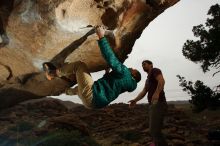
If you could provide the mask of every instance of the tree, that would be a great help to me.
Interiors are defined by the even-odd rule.
[[[192,40],[187,40],[183,47],[182,51],[184,56],[188,59],[196,63],[201,63],[201,66],[204,72],[206,72],[210,70],[210,68],[214,68],[219,70],[214,74],[213,75],[213,76],[220,71],[220,5],[217,4],[212,6],[208,12],[208,15],[211,17],[207,19],[205,25],[201,24],[197,26],[194,26],[192,31],[195,37],[199,38],[200,39],[196,41]]]
[[[213,74],[213,76],[218,73],[220,72],[220,17],[220,5],[217,4],[212,6],[208,12],[208,15],[210,15],[210,19],[209,17],[204,25],[200,24],[201,25],[195,26],[193,28],[193,33],[195,37],[200,38],[196,41],[192,40],[187,40],[183,47],[182,54],[188,59],[196,63],[201,63],[201,66],[204,73],[210,70],[210,68],[214,68],[218,70],[218,71]],[[194,105],[194,110],[197,111],[201,111],[207,108],[215,109],[220,106],[220,92],[219,94],[218,89],[218,85],[215,91],[214,91],[203,83],[203,82],[198,80],[194,83],[190,81],[186,81],[184,77],[177,75],[178,79],[179,77],[180,86],[183,87],[183,91],[186,91],[191,97],[190,103]]]
[[[215,109],[219,107],[220,105],[220,93],[217,92],[212,90],[212,89],[205,85],[204,84],[203,82],[198,80],[194,83],[190,81],[186,81],[184,77],[182,77],[179,75],[176,76],[179,78],[180,86],[183,87],[183,91],[187,92],[191,97],[191,100],[189,100],[190,103],[194,105],[193,110],[194,111],[199,112],[207,108],[211,109]]]

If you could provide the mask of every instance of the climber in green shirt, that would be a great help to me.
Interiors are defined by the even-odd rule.
[[[107,40],[104,36],[106,30],[102,27],[97,27],[96,30],[97,36],[99,37],[98,44],[100,48],[102,56],[106,61],[108,65],[113,71],[107,73],[101,78],[96,81],[93,80],[88,70],[87,66],[84,62],[78,61],[73,63],[69,63],[60,68],[55,70],[51,76],[46,70],[46,75],[49,80],[55,77],[67,77],[71,75],[71,74],[75,74],[77,83],[77,86],[74,88],[69,88],[65,91],[67,95],[78,95],[82,101],[85,107],[90,109],[97,108],[102,108],[108,105],[114,100],[122,93],[127,92],[131,92],[135,90],[137,86],[137,84],[141,79],[141,74],[136,69],[128,68],[120,62],[118,58],[115,55]],[[42,65],[48,70],[52,66],[49,62]]]

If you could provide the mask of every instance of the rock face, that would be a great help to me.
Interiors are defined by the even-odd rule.
[[[99,110],[90,110],[86,109],[81,105],[68,103],[68,108],[66,107],[66,103],[56,99],[47,98],[38,100],[30,101],[20,104],[8,109],[0,111],[0,146],[24,146],[28,145],[47,146],[58,146],[65,145],[70,146],[74,145],[81,146],[99,146],[97,145],[106,146],[148,146],[152,140],[149,131],[149,120],[148,105],[144,104],[131,109],[125,104],[114,104]],[[168,113],[164,123],[164,132],[169,146],[219,146],[220,142],[219,140],[213,141],[209,141],[207,136],[209,129],[219,129],[220,121],[220,110],[214,111],[205,111],[201,113],[192,113],[189,105],[185,104],[181,108],[177,106],[168,106]],[[89,143],[88,139],[92,139],[96,141],[96,144]],[[78,130],[82,135],[74,134]],[[203,118],[205,115],[206,119]]]
[[[171,6],[177,2],[177,0],[166,0],[162,6],[152,6],[141,0],[62,0],[40,0],[36,1],[30,0],[15,0],[9,17],[5,21],[9,22],[4,22],[6,31],[11,42],[3,48],[1,48],[1,58],[0,63],[9,65],[12,69],[15,75],[18,75],[35,71],[33,67],[39,67],[39,63],[46,60],[49,61],[64,48],[74,41],[81,37],[92,28],[83,28],[89,25],[106,25],[110,30],[114,30],[115,38],[112,42],[112,45],[114,49],[123,60],[130,52],[134,42],[138,38],[145,27],[157,16],[170,6]],[[95,71],[101,70],[105,65],[105,63],[98,48],[95,35],[92,35],[67,58],[67,61],[75,61],[80,60],[86,62],[91,69]],[[28,66],[25,70],[18,65],[12,66],[13,62],[7,62],[14,58],[13,63],[18,59],[23,59],[16,61]],[[7,7],[2,4],[1,8],[7,9]],[[4,14],[6,18],[10,14]],[[17,53],[21,51],[21,55]],[[7,0],[0,0],[3,1],[9,1]],[[10,12],[9,10],[4,13]]]
[[[50,91],[54,87],[50,87],[58,80],[48,84],[41,74],[41,66],[42,62],[48,61],[52,60],[58,67],[65,61],[73,62],[80,60],[86,63],[91,71],[93,72],[105,69],[107,67],[106,63],[102,57],[96,41],[97,39],[93,31],[85,36],[92,28],[86,26],[105,25],[113,34],[107,35],[113,49],[121,61],[124,61],[132,50],[132,48],[137,38],[139,38],[143,30],[147,27],[149,23],[165,10],[180,0],[164,0],[160,1],[148,0],[1,0],[0,5],[0,81],[6,80],[14,83],[14,78],[21,80],[22,84],[10,86],[10,88],[26,91],[37,96],[43,97],[52,94],[57,94],[63,91],[68,84],[63,81],[58,81],[63,87],[56,87],[57,91]],[[39,81],[46,83],[42,86],[49,91],[43,91],[43,89],[31,90],[36,87]],[[23,77],[31,74],[31,82],[29,78],[25,78],[25,84],[23,81]],[[8,83],[4,83],[4,88],[9,88]],[[65,53],[58,54],[66,49]],[[0,95],[3,95],[2,91],[0,91]]]

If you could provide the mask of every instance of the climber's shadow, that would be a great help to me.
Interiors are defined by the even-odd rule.
[[[6,28],[8,24],[8,19],[13,9],[14,1],[15,0],[1,0],[0,3],[0,48],[3,47],[9,43],[9,39],[7,35]]]
[[[39,99],[44,97],[42,96],[40,96],[27,91],[14,88],[8,88],[6,89],[2,89],[0,92],[0,96],[1,94],[0,98],[2,103],[5,103],[0,105],[0,111],[6,107],[11,107],[15,105],[19,102],[25,101],[31,98],[32,99]]]

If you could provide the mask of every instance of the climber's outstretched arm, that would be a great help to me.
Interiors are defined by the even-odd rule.
[[[113,70],[119,73],[123,72],[124,66],[115,55],[115,54],[112,49],[109,43],[105,37],[104,38],[105,30],[103,27],[98,27],[96,30],[97,36],[98,34],[99,40],[98,42],[102,55],[108,64],[112,69]]]

